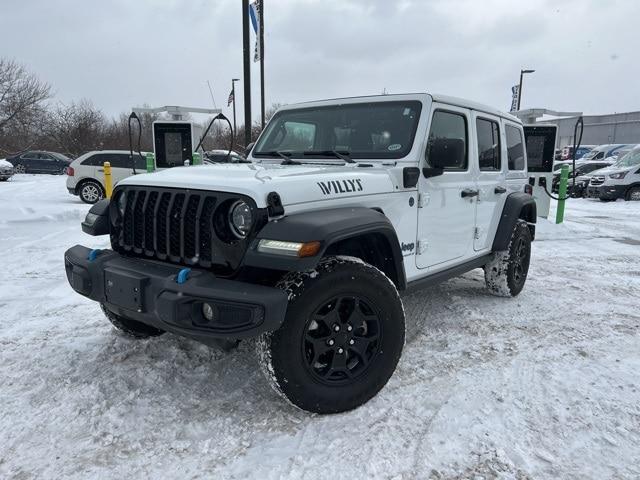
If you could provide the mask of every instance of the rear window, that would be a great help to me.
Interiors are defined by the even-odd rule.
[[[506,136],[508,160],[508,170],[525,170],[524,142],[521,130],[510,125],[506,125],[505,129],[506,131]]]

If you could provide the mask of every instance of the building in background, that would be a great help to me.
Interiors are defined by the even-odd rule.
[[[595,145],[619,143],[632,144],[640,144],[640,111],[599,115],[583,115],[584,125],[584,130],[581,144]],[[547,109],[527,109],[514,113],[526,124],[542,123],[558,125],[557,148],[572,145],[574,140],[574,127],[581,112],[559,112]]]

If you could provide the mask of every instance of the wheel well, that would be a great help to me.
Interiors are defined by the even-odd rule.
[[[627,189],[626,188],[624,195],[626,199],[627,194],[628,196],[629,191],[635,188],[640,188],[640,183],[634,183],[630,185],[629,185]]]
[[[78,195],[83,185],[89,182],[92,182],[97,184],[102,190],[102,191],[104,195],[105,191],[104,187],[101,183],[101,182],[93,178],[84,178],[78,182],[75,188],[76,195]]]
[[[529,203],[531,204],[526,204],[522,207],[518,218],[526,221],[530,230],[532,239],[533,240],[535,236],[535,228],[536,216],[537,212],[536,211],[536,207],[535,203]]]
[[[325,252],[325,255],[346,255],[356,257],[384,272],[392,281],[398,289],[402,288],[402,282],[394,260],[392,248],[388,240],[383,234],[377,233],[367,233],[367,234],[351,237],[337,242],[329,246]]]

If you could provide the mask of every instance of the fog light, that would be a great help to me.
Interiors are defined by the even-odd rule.
[[[207,303],[203,303],[202,308],[202,313],[206,320],[210,322],[214,320],[215,316],[215,312],[213,307],[209,304]]]

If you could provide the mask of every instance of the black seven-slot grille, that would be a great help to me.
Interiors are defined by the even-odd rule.
[[[266,221],[266,211],[257,209],[254,202],[249,198],[232,193],[150,187],[127,186],[116,189],[110,206],[111,230],[111,243],[114,250],[131,255],[157,259],[185,265],[208,268],[221,275],[233,273],[240,264],[250,240]],[[253,227],[246,239],[239,239],[231,231],[229,224],[229,210],[240,199],[250,205],[253,215]],[[124,215],[119,212],[122,195],[126,195]]]

